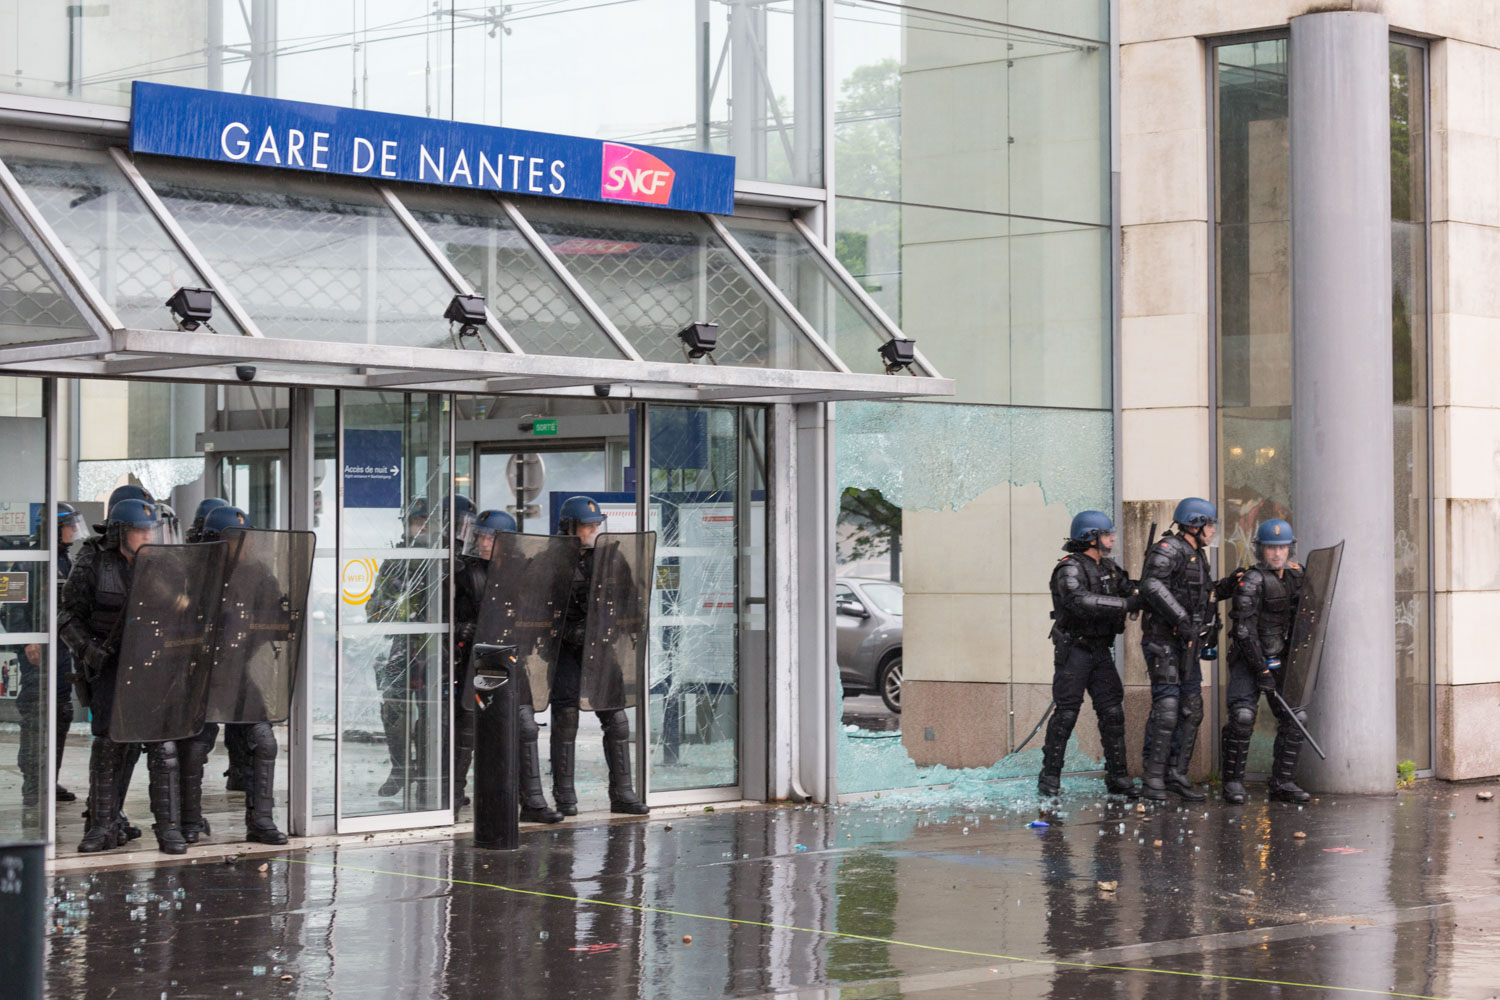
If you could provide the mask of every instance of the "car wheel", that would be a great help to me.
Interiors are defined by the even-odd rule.
[[[901,713],[902,656],[898,653],[888,659],[880,669],[877,682],[880,695],[887,708],[892,712],[897,714]]]

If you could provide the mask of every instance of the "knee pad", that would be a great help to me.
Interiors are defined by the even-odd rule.
[[[1154,702],[1152,712],[1153,719],[1159,728],[1175,728],[1179,714],[1179,700],[1175,697],[1163,697]]]
[[[270,724],[263,722],[247,725],[245,735],[248,748],[254,757],[264,759],[275,759],[279,747]]]
[[[536,742],[539,736],[539,727],[535,719],[534,709],[528,705],[521,707],[519,711],[521,742]],[[465,713],[472,720],[473,713]],[[468,724],[471,730],[473,726],[472,721]]]
[[[1243,733],[1248,733],[1254,730],[1257,714],[1254,707],[1243,705],[1238,705],[1230,708],[1230,723],[1233,728]]]
[[[1101,724],[1123,725],[1125,721],[1125,711],[1123,705],[1116,705],[1095,709]]]
[[[1180,721],[1195,724],[1203,718],[1203,704],[1201,694],[1195,693],[1183,697],[1180,704]]]
[[[623,710],[611,710],[597,713],[606,738],[624,740],[629,738],[629,718]]]
[[[177,770],[180,765],[178,749],[175,741],[166,741],[149,744],[148,755],[148,769],[152,771]]]
[[[1078,709],[1063,709],[1059,708],[1054,711],[1053,718],[1053,723],[1060,725],[1064,725],[1071,730],[1076,724],[1079,713]]]

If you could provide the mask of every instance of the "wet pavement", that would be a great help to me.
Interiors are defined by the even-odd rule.
[[[1392,798],[1327,798],[1306,807],[1272,803],[1136,806],[1102,798],[1097,779],[1069,778],[1063,799],[1041,827],[1030,781],[994,782],[982,791],[908,793],[839,807],[781,807],[528,831],[514,854],[478,851],[465,839],[395,845],[351,844],[217,863],[55,875],[48,972],[49,996],[82,998],[571,996],[581,998],[809,997],[869,1000],[888,997],[1493,997],[1500,990],[1500,799],[1480,801],[1475,793],[1498,786],[1426,783]]]

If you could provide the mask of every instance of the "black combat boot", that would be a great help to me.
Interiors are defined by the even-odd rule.
[[[153,827],[159,849],[163,854],[178,855],[186,853],[187,845],[180,827],[181,808],[180,765],[175,742],[166,741],[152,745],[148,755],[149,793],[151,810],[155,820]]]
[[[1243,804],[1247,799],[1247,793],[1243,783],[1254,725],[1254,711],[1243,707],[1230,708],[1230,717],[1223,729],[1221,736],[1221,755],[1222,797],[1225,802],[1231,804]]]
[[[529,741],[523,737],[521,745],[520,772],[520,821],[547,824],[560,823],[565,818],[561,812],[550,807],[545,799],[540,769],[539,744],[534,735]]]
[[[89,765],[90,777],[85,816],[88,821],[85,835],[77,848],[80,853],[92,853],[112,849],[117,846],[117,824],[116,777],[126,747],[97,735],[93,740]]]
[[[135,767],[142,753],[142,743],[123,744],[123,753],[117,768],[116,775],[117,841],[122,846],[130,840],[139,839],[142,835],[141,829],[130,823],[123,810]]]
[[[634,815],[649,815],[649,808],[642,802],[633,789],[631,770],[631,749],[628,717],[623,710],[616,710],[606,713],[600,713],[604,724],[604,750],[609,776],[609,793],[611,812]]]
[[[203,770],[210,751],[209,745],[194,738],[181,744],[180,756],[181,820],[180,827],[185,843],[194,844],[204,835],[211,833],[210,824],[202,815],[202,796]]]
[[[1274,758],[1271,778],[1268,783],[1270,795],[1273,800],[1295,803],[1304,803],[1310,801],[1311,795],[1297,785],[1293,779],[1303,742],[1302,734],[1293,727],[1283,725],[1278,731],[1274,746]]]
[[[1155,701],[1147,724],[1149,740],[1144,757],[1144,770],[1142,794],[1145,798],[1155,801],[1165,801],[1168,797],[1166,778],[1167,762],[1170,753],[1172,736],[1176,728],[1178,704],[1177,698],[1165,697]]]
[[[1128,773],[1125,739],[1125,715],[1123,706],[1119,705],[1098,712],[1098,721],[1105,764],[1107,793],[1115,795],[1124,795],[1132,799],[1139,797],[1139,791],[1134,781]]]
[[[1054,797],[1060,793],[1060,777],[1064,762],[1067,743],[1076,722],[1078,714],[1076,710],[1058,708],[1049,721],[1043,746],[1043,766],[1038,778],[1038,794],[1043,797]]]
[[[552,711],[550,741],[553,793],[557,808],[564,816],[576,816],[578,812],[575,779],[576,743],[579,721],[579,709],[575,707],[554,707]]]
[[[287,836],[275,826],[273,815],[274,803],[274,777],[276,757],[256,755],[253,759],[251,767],[252,781],[246,792],[246,841],[273,845],[282,845],[288,842]]]

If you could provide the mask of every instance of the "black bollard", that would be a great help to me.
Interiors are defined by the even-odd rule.
[[[512,646],[477,644],[473,650],[475,695],[474,802],[474,842],[476,847],[493,850],[515,850],[519,845],[519,797],[520,739],[516,648]]]
[[[46,882],[45,843],[13,843],[0,846],[0,940],[5,943],[0,949],[0,982],[8,983],[3,995],[18,1000],[42,1000],[43,989]]]

